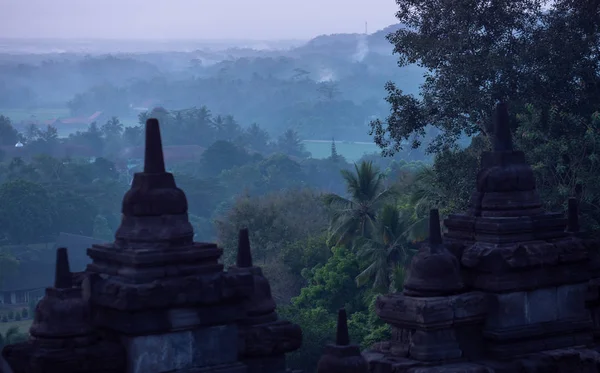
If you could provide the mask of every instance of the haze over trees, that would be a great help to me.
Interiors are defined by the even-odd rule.
[[[232,50],[228,52],[155,53],[103,56],[0,56],[0,258],[0,277],[18,270],[19,260],[36,250],[32,245],[52,242],[61,231],[109,240],[120,223],[120,201],[142,159],[143,124],[149,116],[160,119],[167,166],[188,198],[190,218],[198,240],[216,240],[225,250],[224,263],[233,263],[239,228],[249,228],[254,258],[270,279],[281,314],[303,326],[304,348],[290,356],[291,367],[310,372],[332,334],[338,308],[347,309],[352,340],[367,346],[391,333],[372,312],[377,295],[402,289],[406,268],[419,243],[426,238],[429,208],[439,208],[442,215],[466,209],[482,152],[490,148],[493,108],[499,100],[509,102],[515,147],[525,150],[537,178],[538,189],[548,210],[563,211],[568,197],[577,196],[589,231],[600,229],[600,192],[598,178],[600,139],[599,5],[592,2],[525,0],[498,1],[468,0],[398,0],[398,25],[366,37],[368,51],[360,48],[359,35],[324,35],[287,51]],[[342,148],[361,145],[354,141],[376,142],[379,151],[353,157]],[[65,132],[68,121],[46,121],[57,118],[88,117],[98,111],[104,115]],[[328,155],[317,158],[306,140],[320,140]]]

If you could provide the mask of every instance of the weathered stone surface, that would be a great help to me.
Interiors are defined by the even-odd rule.
[[[467,268],[477,268],[478,271],[485,272],[494,272],[510,270],[517,270],[545,266],[555,266],[564,263],[587,261],[588,257],[586,248],[581,242],[569,237],[561,240],[551,241],[533,241],[502,245],[491,244],[483,242],[477,242],[464,250],[462,258],[462,264]]]
[[[285,355],[275,355],[271,357],[267,357],[263,356],[258,358],[244,358],[244,364],[246,365],[247,373],[263,373],[267,372],[276,373],[286,373],[286,362]]]
[[[453,328],[430,330],[417,330],[412,334],[409,352],[409,357],[415,360],[424,361],[440,361],[447,362],[461,358],[463,355],[461,350]]]
[[[450,296],[425,298],[410,297],[400,293],[392,294],[378,297],[376,305],[376,314],[384,321],[399,328],[410,329],[436,329],[461,324],[483,322],[487,312],[487,295],[478,291]]]
[[[566,265],[556,266],[543,266],[531,269],[516,271],[501,271],[496,273],[465,270],[465,275],[466,281],[473,290],[501,293],[516,291],[526,291],[538,288],[557,286],[565,284],[569,284],[580,283],[589,279],[588,266],[587,262],[579,262]]]
[[[123,373],[125,365],[125,354],[123,348],[119,345],[107,342],[99,342],[91,346],[80,346],[76,343],[64,342],[61,348],[48,348],[34,340],[27,342],[5,346],[2,353],[4,357],[11,367],[14,373],[99,373]]]
[[[240,327],[240,351],[242,357],[275,356],[294,351],[300,348],[302,344],[302,329],[298,325],[282,320],[275,322],[257,325]]]
[[[89,276],[92,292],[92,302],[97,305],[124,311],[134,311],[152,308],[179,307],[207,305],[212,305],[237,300],[241,303],[249,294],[253,286],[252,276],[248,274],[231,274],[216,272],[218,273],[194,275],[161,281],[155,281],[143,284],[133,284],[121,282],[118,278],[110,277],[103,279],[98,276]]]
[[[233,363],[229,364],[207,367],[201,368],[194,368],[179,370],[175,373],[248,373],[248,367],[241,363]]]
[[[173,331],[197,328],[195,327],[232,323],[245,317],[242,309],[234,304],[221,304],[223,305],[205,306],[194,308],[178,308],[152,309],[137,311],[123,311],[102,307],[96,306],[95,319],[95,324],[99,326],[110,330],[129,335],[137,335],[153,333],[163,333],[169,331]]]
[[[179,332],[131,337],[122,337],[122,341],[127,351],[128,373],[161,373],[194,368],[208,367],[218,365],[230,364],[237,361],[237,328],[234,324],[226,326],[217,326]]]
[[[515,292],[495,295],[492,299],[489,316],[486,321],[486,330],[506,329],[523,326],[532,326],[533,331],[533,324],[546,323],[558,320],[579,320],[585,322],[590,318],[585,306],[585,299],[587,284],[577,284],[573,285],[565,285],[558,287],[545,288],[527,292]]]
[[[478,364],[470,363],[457,363],[453,364],[446,364],[442,366],[417,367],[409,369],[405,372],[409,373],[494,373],[494,371],[484,366]]]

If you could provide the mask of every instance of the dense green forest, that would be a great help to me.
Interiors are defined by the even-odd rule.
[[[38,155],[16,158],[3,154],[0,176],[0,238],[5,244],[18,245],[47,241],[61,231],[110,239],[119,222],[119,204],[137,164],[123,171],[117,156],[123,148],[142,145],[142,122],[151,115],[161,121],[165,146],[199,145],[205,150],[197,158],[167,165],[189,200],[190,217],[199,240],[215,240],[225,248],[224,263],[233,262],[238,229],[248,227],[255,260],[270,278],[280,314],[303,326],[304,347],[289,357],[290,367],[312,371],[325,343],[331,339],[338,308],[347,308],[352,339],[364,346],[384,339],[390,330],[377,319],[373,310],[376,295],[401,289],[409,260],[427,234],[427,213],[431,207],[439,208],[442,216],[467,208],[482,152],[490,148],[493,108],[500,100],[509,104],[515,146],[525,151],[536,175],[538,189],[548,210],[563,211],[568,197],[579,198],[585,229],[597,231],[600,224],[600,193],[598,178],[600,135],[600,12],[597,4],[567,0],[455,1],[399,0],[399,26],[387,36],[395,51],[395,57],[367,54],[364,60],[338,64],[336,79],[326,80],[311,54],[297,51],[295,56],[258,58],[245,56],[205,67],[201,62],[169,77],[166,72],[156,72],[147,60],[138,71],[143,77],[112,76],[118,80],[101,85],[92,84],[65,95],[72,113],[112,109],[114,117],[61,139],[54,127],[16,129],[7,117],[0,117],[0,143],[11,146],[19,140]],[[374,139],[384,155],[370,154],[353,164],[338,153],[335,140],[343,135]],[[49,156],[54,148],[70,144],[84,144],[97,155],[92,161]],[[131,124],[124,125],[117,117],[131,117],[131,100],[159,99],[165,108],[143,113]],[[301,141],[308,138],[332,140],[329,158],[312,159]],[[403,86],[402,73],[410,70],[426,76],[419,90]],[[369,73],[369,62],[399,58],[400,66]],[[18,252],[3,251],[0,263],[3,268],[18,267]],[[145,97],[146,92],[159,92],[162,97]],[[82,59],[77,64],[93,63],[94,59]],[[426,163],[425,150],[434,160]],[[372,114],[381,119],[367,120]]]

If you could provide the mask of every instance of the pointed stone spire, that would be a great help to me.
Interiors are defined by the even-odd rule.
[[[583,186],[581,183],[577,183],[575,187],[575,197],[579,200],[581,199],[583,192]]]
[[[569,232],[576,233],[580,231],[579,218],[579,208],[577,199],[573,197],[568,199],[568,213],[567,211],[568,218],[567,231]]]
[[[324,353],[318,362],[317,373],[335,373],[339,372],[350,373],[366,373],[369,371],[367,362],[361,353],[359,346],[350,343],[347,321],[347,317],[345,309],[338,310],[338,320],[336,336],[336,343],[325,346]]]
[[[157,119],[153,118],[146,120],[145,143],[144,173],[157,174],[166,172],[165,167],[159,123]]]
[[[440,224],[439,209],[430,209],[429,226],[429,243],[432,248],[443,244]]]
[[[55,278],[54,287],[58,289],[64,289],[72,287],[72,277],[69,264],[67,249],[65,248],[58,248],[57,252],[55,268]]]
[[[151,118],[146,121],[144,171],[135,174],[130,189],[124,196],[122,206],[122,212],[124,216],[131,217],[173,215],[182,215],[183,222],[191,236],[186,234],[188,242],[192,241],[191,227],[187,218],[183,216],[187,214],[187,199],[183,191],[178,188],[171,173],[166,172],[159,123],[157,119]],[[161,229],[133,229],[137,224],[129,222],[125,228],[122,223],[116,234],[117,241],[126,237],[130,239],[135,236],[144,236],[143,240],[149,240],[149,232],[155,234],[173,232],[181,232],[180,228],[169,230]],[[132,229],[131,233],[124,234],[124,229]],[[159,240],[165,239],[154,235]]]
[[[442,238],[439,214],[439,209],[431,209],[429,220],[429,238],[428,242],[422,245],[419,251],[412,260],[408,276],[404,284],[404,294],[417,297],[439,296],[458,293],[464,289],[462,278],[460,271],[460,265],[456,256],[449,252],[445,246]]]
[[[337,328],[336,335],[336,345],[341,346],[346,346],[350,344],[349,334],[348,330],[346,310],[342,308],[338,312]]]
[[[253,266],[251,250],[249,239],[249,232],[247,228],[244,228],[239,230],[238,249],[236,261],[236,266],[239,268],[248,268]]]
[[[512,137],[509,120],[508,107],[506,103],[502,102],[497,105],[496,110],[494,124],[494,129],[493,150],[496,152],[509,151],[513,151],[513,144]]]

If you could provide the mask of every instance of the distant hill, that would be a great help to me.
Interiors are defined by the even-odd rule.
[[[403,26],[400,24],[395,24],[387,27],[372,34],[346,33],[323,35],[318,36],[310,40],[305,44],[293,49],[294,52],[302,54],[311,53],[339,53],[344,54],[353,53],[359,53],[361,49],[371,53],[386,54],[390,54],[393,48],[386,38],[388,34],[394,32]]]

